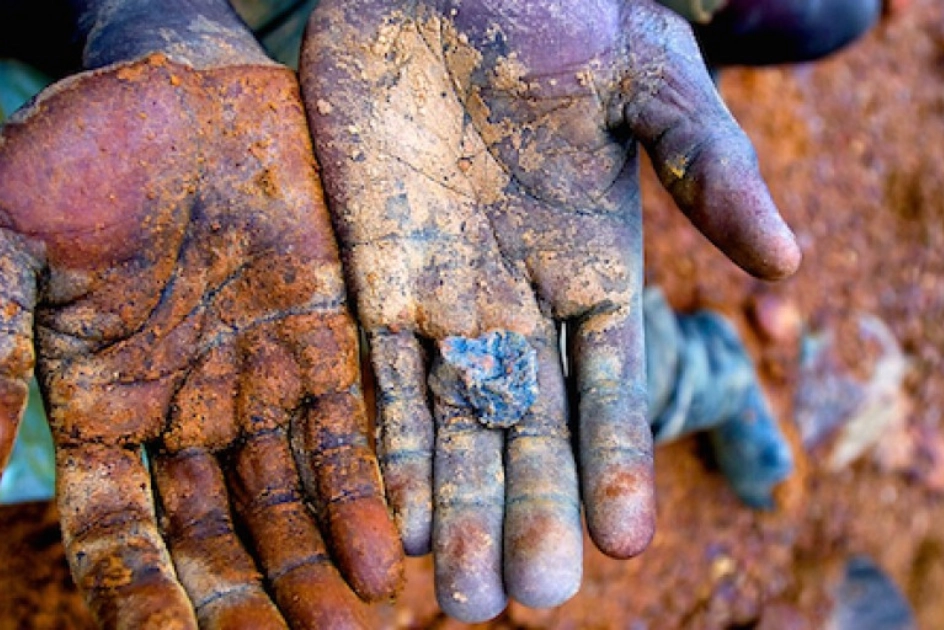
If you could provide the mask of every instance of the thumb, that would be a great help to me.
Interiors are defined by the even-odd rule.
[[[759,172],[753,147],[721,100],[711,80],[688,25],[677,16],[648,0],[626,2],[623,27],[629,42],[628,68],[621,81],[616,112],[618,125],[627,127],[644,146],[651,158],[662,183],[691,222],[730,259],[755,276],[771,280],[787,277],[796,271],[802,257],[792,232],[782,219]]]

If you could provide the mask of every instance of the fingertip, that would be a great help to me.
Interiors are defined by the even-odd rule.
[[[655,501],[652,467],[641,465],[614,471],[598,476],[595,483],[591,484],[586,498],[588,527],[592,539],[601,552],[613,558],[624,559],[634,557],[646,549],[654,536],[655,528]]]
[[[750,274],[763,280],[776,281],[785,279],[796,273],[802,261],[802,253],[794,235],[788,226],[780,218],[778,214],[768,222],[774,224],[769,226],[759,225],[760,234],[755,237],[749,235],[744,239],[746,243],[739,246],[727,243],[719,246],[733,261]]]
[[[328,567],[315,564],[303,564],[278,577],[275,581],[274,587],[279,606],[293,627],[310,628],[326,628],[342,630],[369,628],[366,606],[354,594],[340,578],[337,572]]]
[[[431,552],[431,529],[428,522],[418,526],[416,524],[405,521],[399,521],[398,526],[405,555],[409,557],[421,557]]]
[[[559,606],[576,594],[582,581],[583,541],[578,517],[576,524],[564,522],[558,517],[559,510],[552,506],[548,510],[537,505],[526,514],[510,515],[506,527],[506,545],[504,574],[508,595],[522,604],[532,608],[547,608]]]
[[[788,278],[797,272],[802,262],[803,255],[795,236],[786,225],[783,230],[787,233],[780,241],[777,247],[770,249],[775,253],[770,264],[765,266],[766,274],[756,274],[767,280],[780,280]]]
[[[227,630],[239,628],[249,628],[259,630],[282,630],[288,627],[278,611],[270,600],[264,594],[252,592],[240,597],[223,597],[209,602],[198,609],[198,619],[201,630]]]
[[[404,574],[404,553],[397,532],[394,528],[385,506],[379,499],[365,498],[351,503],[338,505],[332,510],[331,521],[332,540],[343,572],[358,595],[367,602],[394,598],[403,586]]]
[[[505,609],[508,603],[506,595],[499,589],[491,589],[487,592],[481,591],[470,597],[458,589],[454,590],[436,588],[437,602],[444,613],[455,620],[468,624],[486,623],[500,615]]]
[[[439,526],[434,538],[435,591],[440,608],[449,616],[465,623],[483,623],[499,615],[508,605],[501,572],[501,530],[500,515],[485,513],[473,514],[467,513]]]
[[[503,612],[507,606],[507,597],[501,589],[491,589],[479,591],[472,597],[467,596],[460,590],[436,589],[437,601],[441,609],[450,617],[463,623],[472,624],[485,623],[495,618]]]
[[[773,281],[790,277],[798,268],[803,257],[794,233],[783,218],[759,172],[756,167],[745,171],[741,194],[719,195],[721,205],[712,204],[708,206],[714,214],[729,217],[719,223],[723,226],[730,221],[730,235],[717,241],[718,246],[747,272],[761,279]]]
[[[801,262],[802,254],[794,234],[782,217],[757,167],[756,160],[746,138],[740,133],[729,138],[729,144],[718,141],[708,147],[692,164],[685,178],[669,184],[668,188],[679,206],[695,226],[720,250],[745,271],[761,279],[781,280],[795,273]]]
[[[401,539],[404,553],[408,556],[420,556],[428,554],[431,549],[432,507],[431,471],[432,467],[431,456],[423,455],[412,459],[400,458],[395,463],[389,460],[381,461],[386,495],[390,506],[395,524]]]

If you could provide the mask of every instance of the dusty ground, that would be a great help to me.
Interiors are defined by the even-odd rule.
[[[649,280],[662,284],[675,307],[717,306],[737,320],[762,365],[781,417],[789,424],[797,381],[797,353],[793,343],[764,341],[747,315],[758,300],[776,300],[783,312],[798,311],[807,326],[837,330],[841,357],[852,372],[868,373],[870,358],[853,325],[858,313],[873,313],[888,324],[912,360],[905,391],[910,407],[905,427],[884,439],[884,457],[869,456],[839,472],[827,471],[822,450],[801,458],[801,471],[781,494],[781,510],[771,514],[754,513],[740,505],[707,460],[698,440],[687,440],[658,451],[659,531],[651,549],[630,563],[605,559],[589,547],[583,592],[560,609],[536,612],[513,606],[491,628],[710,628],[811,629],[823,627],[842,565],[851,554],[868,553],[893,576],[913,605],[922,628],[944,627],[944,397],[944,292],[937,287],[944,278],[944,14],[944,6],[936,0],[913,0],[861,43],[822,64],[781,69],[729,71],[722,78],[723,93],[756,144],[764,172],[787,219],[799,234],[806,259],[796,278],[773,287],[748,278],[711,249],[674,210],[646,172]],[[84,628],[91,623],[70,588],[52,511],[43,505],[0,509],[0,628]],[[435,608],[428,561],[411,561],[408,590],[398,605],[376,609],[377,627],[458,628]]]

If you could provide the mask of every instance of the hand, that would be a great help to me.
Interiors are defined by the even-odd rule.
[[[66,550],[75,579],[103,626],[135,628],[206,627],[351,627],[364,625],[362,605],[350,588],[365,599],[392,597],[402,578],[402,549],[386,510],[377,465],[369,445],[359,379],[356,329],[347,311],[338,256],[315,171],[307,127],[293,72],[268,62],[248,36],[236,46],[191,46],[186,31],[163,52],[144,55],[128,23],[122,25],[124,49],[90,40],[86,57],[113,64],[60,82],[0,131],[0,465],[6,460],[25,399],[37,338],[36,361],[57,450],[57,490]],[[221,18],[213,30],[214,9],[201,17],[214,37],[230,23]],[[117,50],[130,50],[133,60],[106,58]],[[150,10],[180,16],[158,2]],[[97,32],[106,41],[115,34],[105,28]],[[141,17],[149,33],[160,27]]]
[[[641,299],[642,253],[636,141],[644,143],[664,183],[693,222],[737,263],[761,277],[778,278],[794,271],[800,254],[758,174],[754,152],[713,89],[686,24],[648,0],[544,3],[504,0],[423,1],[323,0],[311,18],[301,66],[303,93],[360,322],[367,331],[380,392],[378,447],[389,498],[408,553],[433,551],[439,603],[447,613],[466,621],[484,620],[502,611],[508,594],[529,606],[554,606],[568,599],[580,586],[582,551],[580,497],[594,542],[606,553],[620,558],[640,553],[653,534],[652,445],[647,419]],[[570,389],[562,372],[558,329],[566,322]]]

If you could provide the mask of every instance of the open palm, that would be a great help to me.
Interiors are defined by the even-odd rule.
[[[400,546],[386,512],[377,465],[368,444],[359,380],[356,329],[347,311],[337,251],[321,195],[296,80],[290,70],[264,63],[195,68],[158,53],[88,72],[53,86],[0,133],[0,451],[8,451],[35,358],[56,445],[59,503],[66,549],[74,576],[101,623],[108,627],[284,627],[352,627],[363,623],[355,591],[364,598],[390,597],[401,579]]]
[[[714,91],[685,23],[648,0],[540,3],[499,0],[432,2],[324,0],[311,18],[301,69],[303,93],[360,322],[367,330],[380,391],[379,450],[388,493],[408,553],[434,552],[438,598],[445,611],[466,621],[488,619],[504,608],[506,593],[531,606],[556,606],[577,591],[581,574],[581,497],[595,543],[610,556],[628,557],[644,549],[653,532],[652,443],[647,418],[641,303],[642,249],[636,142],[645,144],[665,184],[698,227],[744,268],[766,277],[786,276],[798,264],[798,251],[757,173],[753,151]],[[485,387],[504,402],[497,406],[470,392]],[[568,324],[567,357],[559,354],[560,323]],[[569,365],[570,388],[562,366]]]

